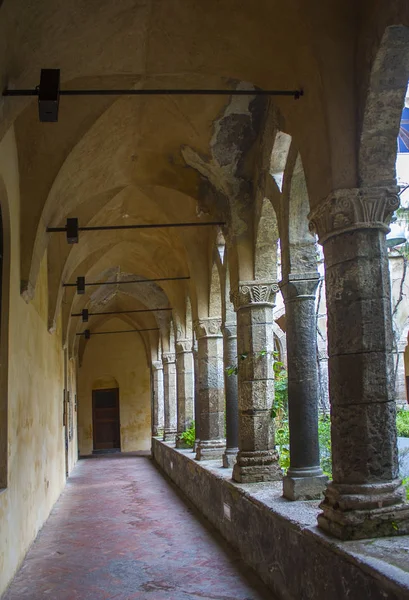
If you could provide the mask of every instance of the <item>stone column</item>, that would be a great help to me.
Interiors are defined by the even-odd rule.
[[[171,441],[175,440],[176,432],[176,408],[177,390],[176,371],[175,354],[170,352],[162,354],[163,368],[164,390],[164,441]]]
[[[176,447],[183,447],[183,442],[180,436],[189,428],[193,421],[194,401],[194,372],[193,363],[192,342],[188,340],[178,340],[176,344],[176,359],[177,381],[177,424]]]
[[[193,346],[193,353],[194,375],[194,409],[195,431],[195,442],[193,450],[196,454],[198,444],[200,439],[200,429],[199,406],[199,382],[198,371],[199,373],[198,364],[198,348],[197,341],[198,340],[194,339]]]
[[[237,291],[230,294],[237,314],[238,354],[239,444],[239,452],[233,470],[233,479],[242,483],[279,480],[283,477],[278,462],[278,454],[275,449],[274,428],[271,412],[274,396],[274,381],[273,358],[274,345],[273,328],[273,310],[278,284],[270,282],[253,281],[249,282],[241,282]]]
[[[195,328],[198,345],[198,399],[198,417],[200,436],[197,446],[196,460],[221,459],[225,449],[224,428],[224,384],[223,361],[223,340],[221,330],[221,319],[215,318],[206,318],[195,322]]]
[[[158,436],[163,435],[164,429],[164,397],[163,374],[163,366],[162,361],[152,361],[152,368],[153,392],[153,415],[152,430],[153,436]]]
[[[237,364],[237,329],[236,322],[227,322],[222,326],[224,349],[224,367],[225,389],[226,415],[226,449],[223,455],[223,467],[228,468],[234,466],[238,450],[238,383],[236,374],[227,375],[226,369],[231,366]]]
[[[280,285],[284,298],[286,313],[287,361],[288,369],[288,398],[290,445],[290,466],[283,481],[283,496],[291,500],[309,500],[321,497],[328,479],[322,472],[320,465],[320,458],[318,434],[318,405],[319,383],[316,350],[316,334],[315,295],[319,281],[319,273],[313,272],[309,274],[290,274]]]
[[[395,397],[397,405],[401,408],[407,405],[406,379],[405,364],[405,349],[407,344],[406,340],[397,343],[397,352],[394,353],[394,361],[395,383]]]
[[[404,490],[398,477],[398,468],[393,375],[391,309],[389,271],[385,235],[389,218],[398,205],[397,189],[366,188],[337,190],[312,212],[310,228],[317,232],[324,249],[326,272],[326,291],[328,318],[328,340],[333,476],[333,481],[328,484],[317,522],[321,528],[341,539],[356,539],[409,533],[409,508],[404,499]]]

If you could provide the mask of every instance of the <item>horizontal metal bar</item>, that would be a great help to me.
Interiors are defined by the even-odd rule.
[[[182,280],[186,280],[190,279],[190,276],[183,276],[181,277],[175,277],[152,279],[133,280],[121,281],[109,281],[95,282],[85,283],[85,286],[116,285],[131,284],[135,283],[135,284],[151,282],[171,281]],[[77,287],[77,283],[63,283],[63,287]]]
[[[160,329],[158,328],[148,328],[146,329],[140,329],[124,330],[110,331],[94,332],[90,332],[90,336],[91,335],[114,334],[122,333],[139,332],[137,333],[144,332],[153,331],[157,331]],[[85,331],[80,333],[76,333],[77,336],[80,336],[85,335]]]
[[[126,89],[102,89],[98,90],[59,90],[59,96],[119,96],[123,95],[136,96],[155,96],[166,95],[179,96],[183,95],[192,96],[291,96],[295,99],[299,99],[303,94],[303,90],[266,90],[260,89],[248,90],[210,89],[136,89],[132,90]],[[14,90],[8,89],[3,90],[3,96],[15,97],[22,96],[39,96],[39,89],[18,89]]]
[[[117,225],[119,226],[88,226],[78,227],[78,231],[95,231],[118,230],[141,229],[166,228],[185,227],[193,227],[212,226],[216,225],[221,226],[227,224],[224,222],[200,222],[198,223],[173,223],[151,224]],[[63,232],[67,231],[67,227],[47,227],[47,233]]]
[[[157,308],[155,309],[145,309],[129,310],[119,311],[97,312],[89,312],[87,316],[104,315],[125,314],[136,313],[155,312],[166,311],[170,311],[174,309],[170,308]],[[82,316],[82,313],[71,313],[71,317],[77,317]]]

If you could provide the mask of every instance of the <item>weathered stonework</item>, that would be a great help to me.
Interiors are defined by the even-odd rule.
[[[328,478],[324,476],[320,467],[318,432],[318,373],[316,351],[316,334],[315,295],[319,281],[319,274],[315,272],[299,274],[290,274],[280,284],[285,303],[286,315],[289,429],[290,433],[290,466],[283,481],[283,495],[288,499],[293,500],[321,498]]]
[[[195,321],[194,325],[198,344],[198,394],[196,398],[198,405],[198,411],[200,437],[196,449],[196,459],[201,460],[221,458],[225,449],[224,428],[224,385],[223,362],[223,342],[221,330],[221,318],[207,318]]]
[[[154,436],[163,436],[164,430],[164,397],[163,374],[163,365],[162,361],[153,361],[152,364],[153,386],[153,391],[152,432]]]
[[[312,229],[316,230],[323,245],[326,265],[326,288],[328,319],[328,342],[332,437],[333,481],[328,486],[321,507],[323,511],[318,520],[320,527],[342,539],[355,539],[405,533],[409,531],[409,507],[405,503],[398,476],[398,469],[393,378],[391,308],[389,274],[385,233],[389,217],[399,204],[395,189],[375,188],[359,190],[338,190],[311,214]]]
[[[271,412],[274,396],[273,352],[274,348],[273,325],[273,311],[276,293],[278,286],[276,282],[256,281],[252,282],[241,282],[236,290],[231,293],[231,298],[237,313],[238,357],[239,439],[239,450],[233,470],[233,480],[240,482],[272,481],[282,478],[282,473],[278,463],[278,455],[275,449],[274,428]]]
[[[181,435],[189,428],[193,421],[194,401],[194,372],[193,363],[192,340],[178,340],[176,344],[176,359],[177,381],[177,424],[176,447],[183,447],[184,445]]]
[[[231,366],[236,364],[237,358],[237,329],[236,322],[225,322],[222,327],[224,348],[224,368],[225,388],[226,410],[226,449],[223,455],[223,467],[228,468],[232,468],[235,464],[238,451],[238,387],[237,374],[233,373],[228,375],[226,369]]]
[[[176,410],[177,398],[176,362],[175,362],[175,353],[162,353],[164,388],[164,435],[163,439],[166,441],[171,441],[175,440],[177,424]]]

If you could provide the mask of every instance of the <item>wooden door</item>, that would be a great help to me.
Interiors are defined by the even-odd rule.
[[[93,444],[94,450],[111,449],[120,449],[120,432],[119,409],[119,392],[118,388],[109,389],[93,390],[92,394],[93,406]]]

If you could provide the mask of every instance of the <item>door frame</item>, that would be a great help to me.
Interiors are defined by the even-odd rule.
[[[119,450],[121,450],[121,440],[120,417],[119,389],[119,386],[114,388],[101,388],[92,390],[92,419],[93,441],[93,451],[99,450],[95,448],[96,444],[96,429],[95,425],[96,421],[95,415],[96,411],[95,402],[95,397],[97,392],[115,392],[117,412],[118,414],[118,430]]]

